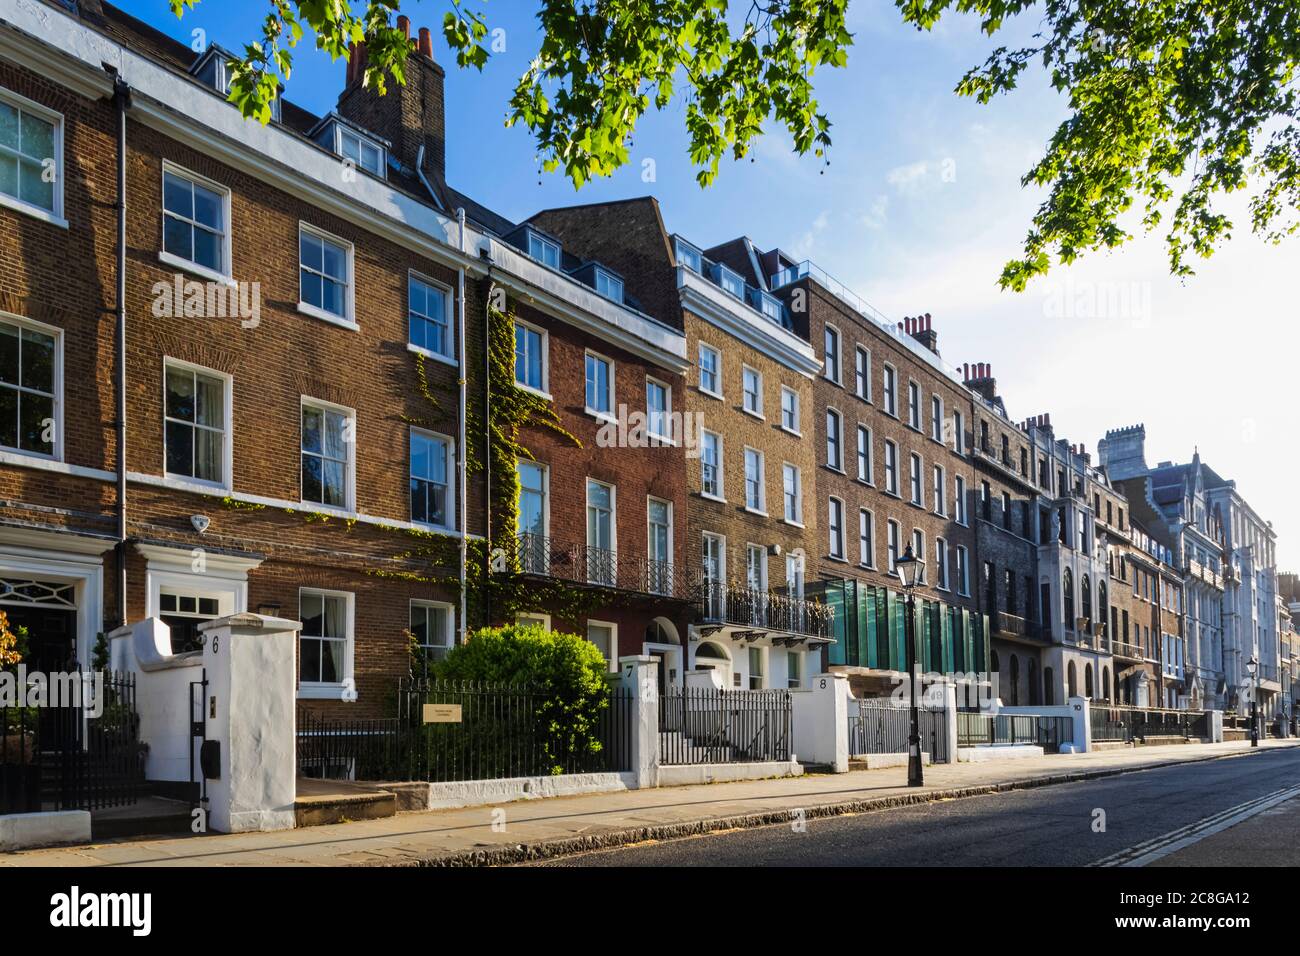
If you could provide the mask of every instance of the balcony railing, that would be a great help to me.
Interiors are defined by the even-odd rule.
[[[530,533],[517,535],[514,553],[506,558],[505,565],[497,570],[549,577],[577,583],[682,599],[689,597],[673,563],[651,558],[644,555],[590,546],[560,543],[549,537]]]
[[[1111,653],[1115,656],[1140,661],[1145,659],[1145,653],[1140,645],[1122,641],[1113,641],[1111,644]]]
[[[823,637],[828,636],[833,620],[833,611],[829,606],[817,601],[792,597],[773,590],[756,589],[715,580],[701,579],[694,586],[694,596],[705,622],[739,625],[764,630]]]
[[[998,611],[994,618],[994,623],[999,633],[1008,634],[1024,637],[1040,639],[1046,636],[1039,624],[1009,613]]]

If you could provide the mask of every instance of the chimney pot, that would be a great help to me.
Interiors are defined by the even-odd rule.
[[[408,17],[404,15],[399,15],[396,22],[398,29],[402,31],[405,39],[410,40],[410,21]]]
[[[430,59],[433,59],[431,36],[429,28],[425,27],[421,27],[419,31],[419,50],[420,54]]]

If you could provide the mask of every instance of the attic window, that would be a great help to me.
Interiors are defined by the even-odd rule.
[[[558,270],[560,266],[560,248],[559,244],[536,233],[530,231],[528,235],[528,255],[545,265]]]
[[[675,254],[678,265],[683,265],[697,273],[702,273],[703,256],[700,250],[678,237],[675,242]]]
[[[621,304],[624,300],[624,284],[622,279],[598,267],[595,271],[595,288],[599,294]]]
[[[195,76],[203,83],[225,97],[229,95],[230,69],[230,56],[213,46],[205,57],[201,59],[194,70]],[[277,92],[271,103],[272,119],[278,122],[281,118],[280,100]]]
[[[727,292],[739,299],[744,300],[745,296],[745,282],[741,276],[726,266],[719,263],[714,265],[717,284]]]
[[[377,144],[340,124],[336,124],[336,150],[338,154],[358,167],[380,177],[384,176],[384,149]]]

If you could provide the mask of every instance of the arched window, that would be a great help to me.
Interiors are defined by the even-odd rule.
[[[1107,621],[1109,612],[1108,607],[1108,597],[1107,586],[1104,581],[1099,581],[1098,588],[1098,620],[1103,626]]]
[[[1073,578],[1070,569],[1066,568],[1063,574],[1062,582],[1064,615],[1063,625],[1066,630],[1074,630],[1075,624]]]
[[[1019,661],[1016,655],[1012,654],[1010,658],[1010,698],[1011,706],[1020,706],[1019,691]]]
[[[1089,575],[1086,573],[1082,576],[1081,583],[1081,615],[1087,622],[1086,626],[1087,630],[1091,631],[1092,617],[1091,584]]]
[[[1072,698],[1077,696],[1077,680],[1076,667],[1074,661],[1069,661],[1067,671],[1067,698]]]
[[[1092,663],[1085,664],[1085,696],[1089,699],[1093,699],[1094,695],[1093,672]]]

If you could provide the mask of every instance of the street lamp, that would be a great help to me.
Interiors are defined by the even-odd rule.
[[[1259,662],[1257,656],[1253,656],[1246,665],[1249,674],[1254,682],[1254,689],[1251,702],[1251,728],[1250,733],[1251,747],[1259,747],[1259,730],[1257,714],[1257,704],[1259,693]]]
[[[907,662],[910,690],[910,718],[908,780],[908,787],[923,787],[923,773],[921,756],[916,678],[915,610],[914,589],[923,577],[925,562],[916,556],[909,544],[901,558],[896,559],[895,566],[906,596],[905,636],[907,651]]]

